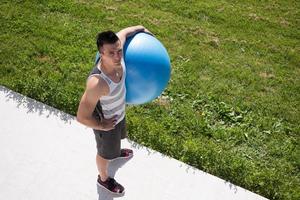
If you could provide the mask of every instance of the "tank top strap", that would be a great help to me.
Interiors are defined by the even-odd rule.
[[[112,84],[112,80],[108,77],[101,71],[101,73],[99,74],[101,78],[105,80],[109,86]]]
[[[111,86],[112,82],[109,77],[106,76],[99,68],[97,64],[96,64],[92,70],[91,71],[87,79],[87,81],[90,77],[94,76],[98,76],[98,77],[100,76],[108,85],[111,91]]]

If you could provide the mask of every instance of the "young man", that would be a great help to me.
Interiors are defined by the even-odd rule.
[[[120,147],[121,139],[126,138],[125,111],[125,102],[126,92],[125,83],[126,69],[123,57],[123,48],[127,37],[141,31],[151,33],[142,26],[134,26],[123,29],[116,34],[111,31],[100,32],[97,37],[97,47],[100,55],[100,59],[96,64],[89,76],[87,80],[85,91],[81,99],[77,113],[77,121],[93,129],[96,138],[97,148],[96,162],[99,174],[98,177],[97,184],[114,194],[120,195],[124,195],[124,187],[113,179],[114,178],[108,176],[108,165],[109,161],[118,158],[129,158],[133,156],[133,151],[129,149],[121,149]]]

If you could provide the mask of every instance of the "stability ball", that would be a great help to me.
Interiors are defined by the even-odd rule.
[[[125,82],[126,86],[126,104],[142,104],[150,101],[154,99],[160,95],[166,87],[170,78],[171,71],[170,60],[168,53],[165,48],[158,39],[147,33],[140,32],[128,38],[124,46],[124,59],[126,67],[126,78]],[[95,58],[95,63],[99,62],[100,56],[98,51]]]
[[[127,38],[126,42],[124,46],[124,57],[126,68],[126,104],[142,104],[150,101],[154,99],[160,95],[166,87],[170,78],[171,71],[170,60],[168,53],[165,48],[160,41],[153,36],[147,33],[141,32]]]

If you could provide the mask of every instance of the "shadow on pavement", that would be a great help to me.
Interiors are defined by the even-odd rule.
[[[66,123],[70,123],[71,121],[75,119],[75,117],[71,115],[54,108],[43,103],[37,101],[28,97],[24,96],[5,87],[0,85],[0,92],[4,92],[5,93],[6,101],[8,101],[12,100],[18,103],[17,107],[24,106],[27,108],[27,113],[37,113],[40,115],[45,115],[48,117],[53,114],[53,115],[57,116]]]
[[[133,158],[127,159],[123,159],[122,158],[114,160],[109,163],[108,175],[113,178],[115,177],[117,171],[126,163]],[[106,190],[102,188],[97,185],[98,199],[99,200],[113,200],[114,198],[118,198],[118,196],[115,196],[110,193]],[[124,186],[125,188],[127,187],[125,186]],[[126,188],[125,191],[126,192]],[[126,193],[124,194],[126,195]]]

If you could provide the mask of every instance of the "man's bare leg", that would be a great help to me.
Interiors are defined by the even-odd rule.
[[[101,180],[102,182],[103,180],[103,182],[107,180],[108,176],[108,168],[109,160],[103,158],[97,154],[96,157],[96,162],[98,170]]]

